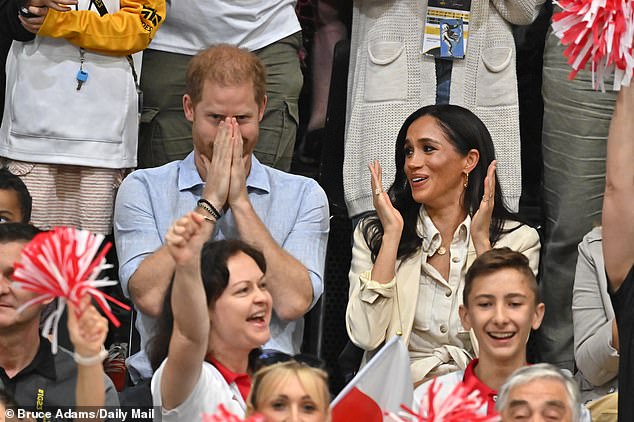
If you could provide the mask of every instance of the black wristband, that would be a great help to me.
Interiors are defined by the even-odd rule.
[[[197,201],[197,206],[203,208],[217,220],[221,217],[221,215],[219,211],[207,200],[203,198],[202,198]]]

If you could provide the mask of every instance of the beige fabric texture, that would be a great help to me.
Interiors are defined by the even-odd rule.
[[[419,107],[435,103],[436,87],[435,63],[433,58],[420,54],[427,2],[418,0],[354,0],[348,89],[344,169],[344,189],[349,215],[354,216],[373,209],[370,187],[370,174],[366,165],[377,158],[383,167],[383,179],[386,189],[392,182],[395,174],[394,151],[396,137],[405,118]],[[518,210],[521,191],[521,163],[518,100],[515,61],[515,47],[510,24],[528,24],[535,19],[543,0],[472,0],[471,17],[465,60],[455,60],[452,68],[450,103],[466,107],[480,117],[491,132],[498,160],[497,171],[506,204],[513,210]]]
[[[353,343],[367,351],[363,361],[373,355],[373,351],[398,332],[402,332],[403,341],[409,347],[415,318],[422,308],[427,320],[418,318],[417,324],[425,329],[425,334],[419,333],[419,341],[424,340],[427,356],[418,351],[415,358],[435,360],[436,364],[431,367],[424,365],[424,370],[416,372],[416,378],[445,373],[456,366],[456,354],[454,349],[449,350],[446,346],[462,348],[465,353],[472,354],[470,337],[459,321],[458,308],[461,303],[466,272],[476,258],[475,246],[469,238],[467,251],[451,250],[452,258],[458,257],[460,261],[454,270],[459,272],[459,276],[454,277],[448,282],[441,277],[435,277],[422,271],[429,266],[422,265],[433,252],[433,241],[424,241],[422,247],[410,258],[396,264],[396,277],[388,283],[382,284],[370,279],[372,267],[371,254],[363,236],[361,222],[355,230],[352,261],[349,276],[349,300],[346,313],[346,322],[348,334]],[[524,225],[501,237],[494,247],[508,247],[527,255],[532,270],[537,273],[539,263],[540,241],[536,230]],[[519,222],[505,222],[505,229],[515,227]],[[429,288],[421,295],[421,280]],[[470,217],[463,224],[470,229]],[[424,297],[424,303],[420,303],[420,297]],[[445,295],[450,289],[452,294]]]

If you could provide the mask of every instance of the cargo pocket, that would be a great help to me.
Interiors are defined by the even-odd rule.
[[[283,129],[280,138],[277,153],[275,158],[276,162],[292,160],[293,152],[297,133],[297,129],[299,125],[299,110],[297,102],[293,102],[286,100],[284,100],[286,111],[283,115]]]
[[[298,125],[298,108],[297,104],[287,99],[280,99],[276,101],[268,101],[263,118],[260,123],[259,132],[259,140],[255,147],[254,152],[259,161],[263,164],[280,169],[286,169],[290,168]]]
[[[407,57],[405,51],[405,45],[403,41],[387,40],[375,40],[368,43],[368,60],[366,69],[364,99],[369,102],[390,101],[401,101],[407,99]]]
[[[512,65],[513,57],[513,50],[509,47],[492,47],[483,50],[478,77],[478,85],[476,101],[477,106],[481,106],[486,107],[512,105],[517,102],[516,76]]]

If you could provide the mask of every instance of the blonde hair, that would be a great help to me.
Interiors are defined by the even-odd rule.
[[[252,383],[252,387],[247,400],[247,416],[256,413],[262,407],[266,400],[275,395],[276,390],[293,376],[297,377],[300,383],[308,395],[316,404],[321,409],[329,416],[329,409],[330,395],[328,387],[328,381],[326,372],[320,369],[312,367],[294,360],[278,363],[264,367],[257,371],[253,377]]]
[[[229,44],[216,44],[196,54],[189,62],[186,73],[185,92],[195,105],[201,100],[204,82],[210,81],[223,87],[240,85],[244,83],[252,83],[254,95],[257,105],[261,106],[264,101],[266,86],[266,68],[259,58],[254,54],[248,51]]]

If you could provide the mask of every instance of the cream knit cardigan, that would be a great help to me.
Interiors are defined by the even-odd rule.
[[[355,0],[354,4],[348,88],[344,169],[344,189],[349,215],[354,216],[373,209],[368,163],[375,159],[379,160],[383,168],[384,188],[388,188],[393,181],[395,172],[394,151],[397,134],[405,118],[419,107],[435,103],[436,86],[435,63],[433,58],[421,54],[423,27],[427,2],[423,0]],[[454,61],[452,69],[450,103],[464,106],[480,117],[491,133],[498,161],[497,172],[506,203],[513,211],[518,209],[521,192],[521,170],[519,117],[514,42],[510,24],[529,24],[535,19],[543,0],[472,0],[466,59]]]

